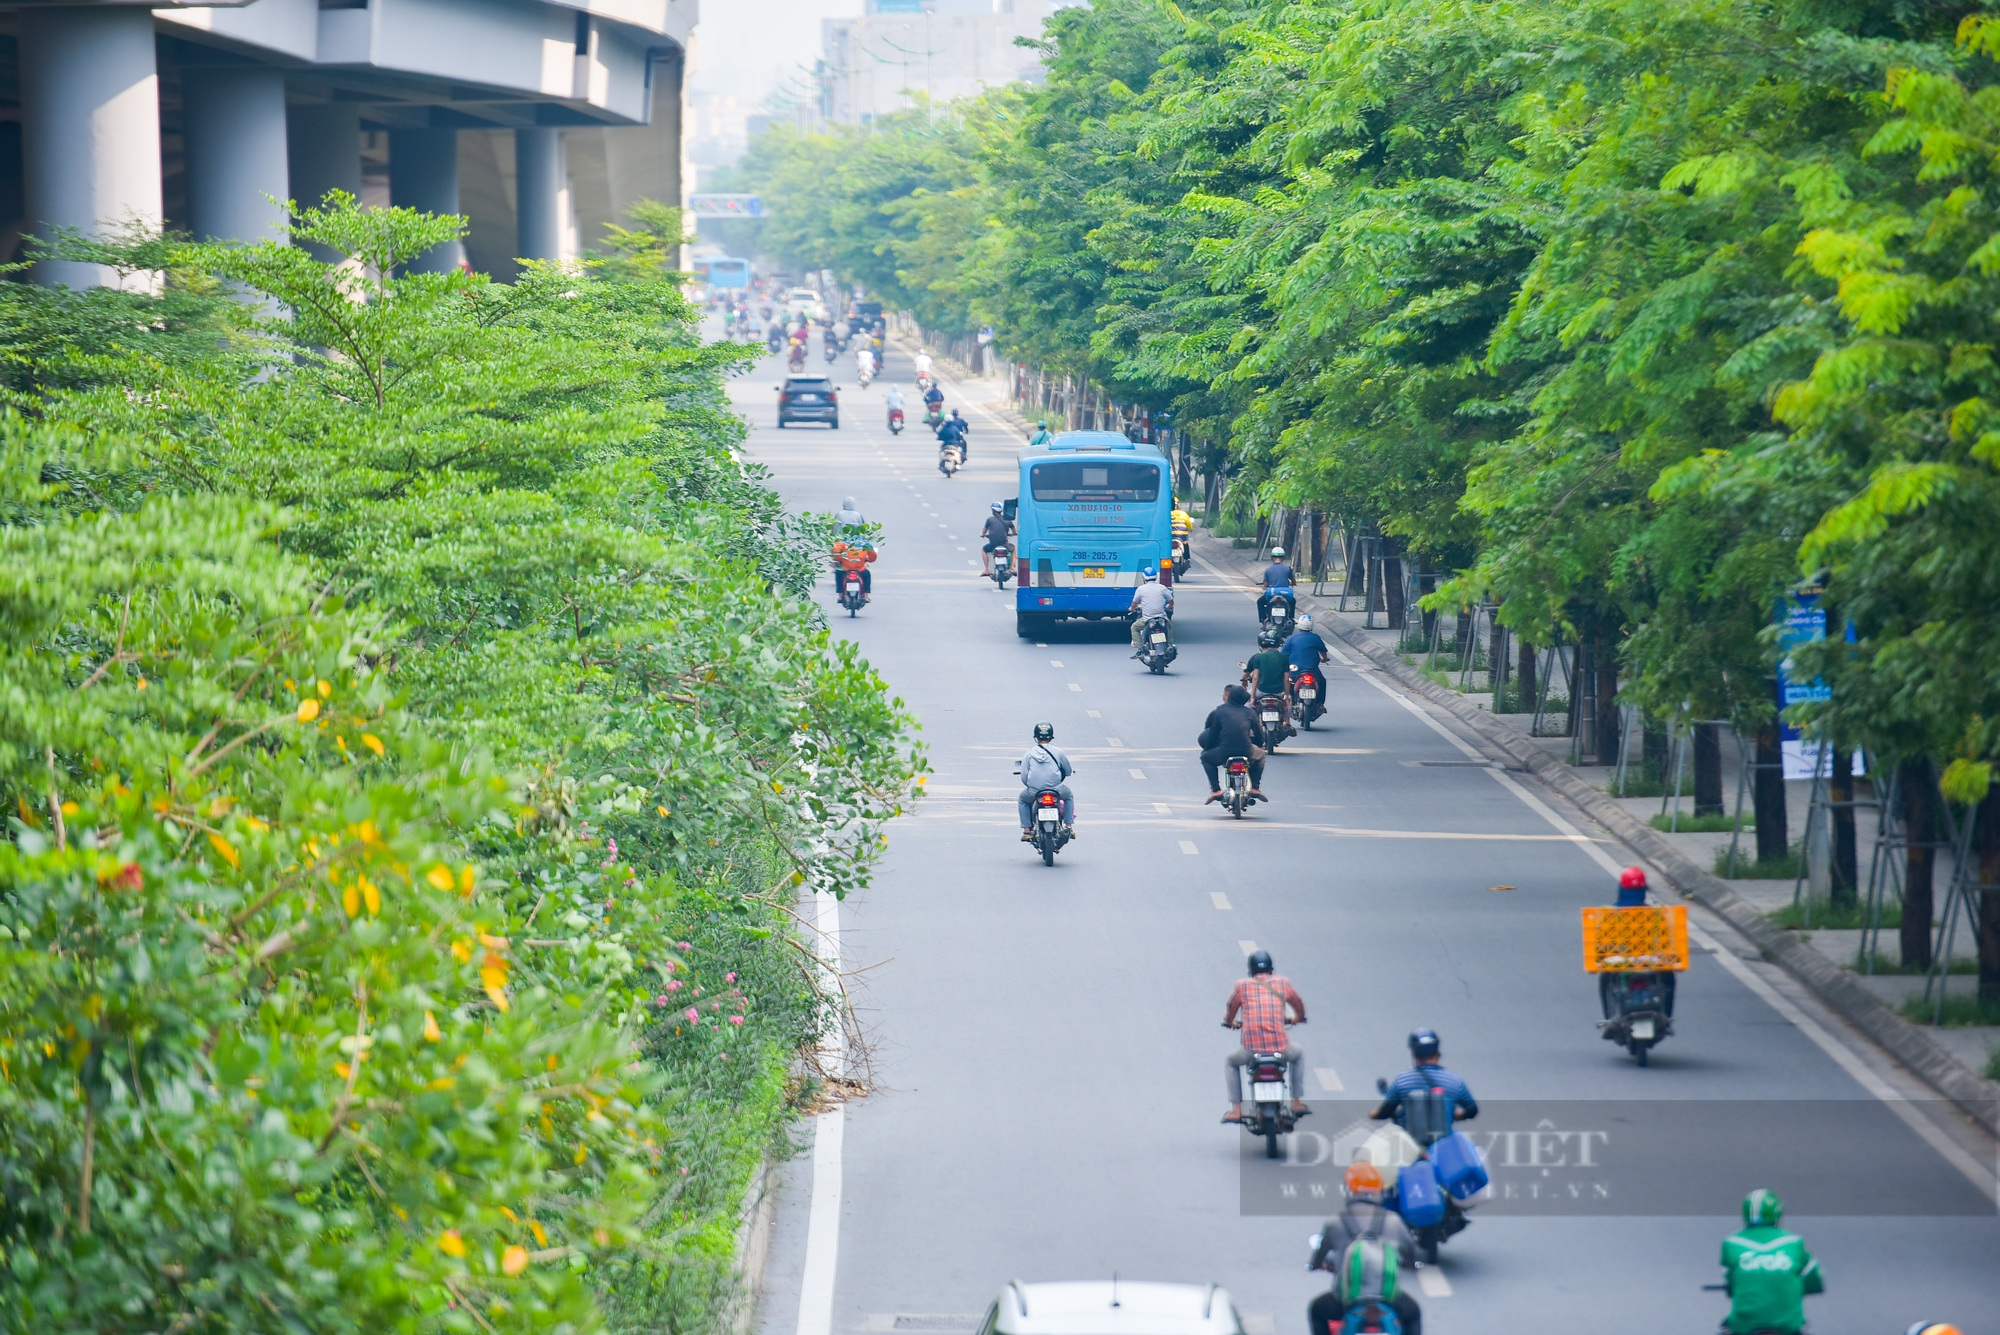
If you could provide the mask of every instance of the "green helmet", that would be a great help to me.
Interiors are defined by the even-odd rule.
[[[1759,1188],[1748,1194],[1743,1201],[1742,1212],[1746,1226],[1776,1227],[1781,1220],[1784,1208],[1781,1199],[1771,1190]]]

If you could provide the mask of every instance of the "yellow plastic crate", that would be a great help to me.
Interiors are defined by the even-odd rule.
[[[1590,973],[1634,971],[1685,971],[1689,964],[1688,934],[1685,905],[1627,907],[1587,907],[1582,910],[1584,968]]]

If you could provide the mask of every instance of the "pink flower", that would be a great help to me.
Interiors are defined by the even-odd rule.
[[[729,1017],[729,1022],[733,1025],[741,1026],[744,1022],[744,1016],[740,1015],[733,1015]]]
[[[685,985],[677,980],[670,980],[665,985],[667,992],[671,993],[679,990]]]
[[[678,961],[664,961],[664,968],[670,973],[676,971],[679,967]]]
[[[691,1007],[685,1013],[686,1018],[691,1022],[698,1023],[700,1017],[697,1009]]]
[[[669,997],[664,994],[656,996],[655,1001],[656,1006],[663,1008],[669,1004]]]
[[[691,943],[686,941],[677,942],[677,948],[683,952],[690,951],[692,947]]]
[[[736,982],[737,978],[737,973],[733,971],[725,973],[725,981],[732,983]]]
[[[720,1010],[720,1002],[716,1001],[711,1001],[711,1010],[712,1012]]]

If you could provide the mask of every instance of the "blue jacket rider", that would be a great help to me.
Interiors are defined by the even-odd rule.
[[[1270,563],[1263,572],[1262,577],[1264,591],[1257,601],[1257,612],[1260,622],[1267,618],[1272,600],[1281,593],[1295,605],[1296,601],[1292,593],[1294,578],[1293,568],[1284,561],[1285,553],[1281,547],[1272,547],[1270,554]]]

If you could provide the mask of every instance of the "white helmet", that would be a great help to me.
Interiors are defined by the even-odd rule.
[[[1279,560],[1283,559],[1285,554],[1283,548],[1274,546],[1269,553],[1272,560]]]

